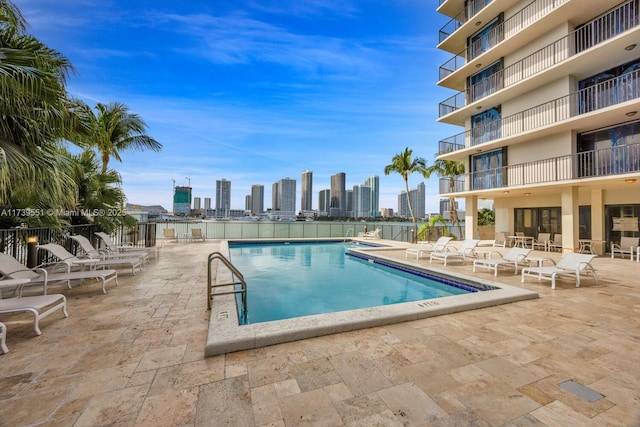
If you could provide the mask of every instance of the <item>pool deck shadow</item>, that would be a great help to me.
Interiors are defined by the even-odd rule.
[[[491,290],[446,297],[316,315],[245,325],[240,325],[235,295],[224,294],[212,297],[212,306],[205,355],[210,356],[332,334],[369,328],[448,314],[530,299],[537,298],[539,293],[528,289],[501,284],[465,274],[456,274],[458,278],[495,288]],[[421,265],[410,260],[398,260],[398,254],[404,254],[404,248],[369,248],[364,246],[351,251],[373,260],[380,260],[409,267],[416,270],[438,273],[452,278],[451,273],[441,268]],[[214,276],[217,284],[230,283],[234,281],[229,270],[222,263],[218,263]],[[228,242],[221,242],[220,252],[229,257]],[[230,286],[215,289],[219,292],[229,292]],[[335,283],[336,288],[339,292],[340,283]]]

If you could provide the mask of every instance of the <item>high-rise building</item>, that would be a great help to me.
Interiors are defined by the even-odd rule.
[[[251,191],[250,206],[246,209],[251,211],[252,215],[258,215],[264,212],[264,186],[256,184],[252,186]]]
[[[444,179],[440,191],[442,197],[463,197],[465,202],[465,238],[477,236],[478,198],[494,200],[496,230],[509,230],[537,238],[539,232],[560,235],[563,251],[575,251],[581,237],[598,243],[595,251],[601,253],[625,237],[639,239],[640,197],[640,89],[640,8],[637,0],[604,0],[594,1],[494,0],[490,2],[463,2],[459,0],[443,0],[437,11],[452,18],[440,31],[439,48],[453,55],[440,68],[438,85],[457,92],[439,104],[439,122],[461,126],[462,132],[439,141],[438,159],[464,163],[466,173],[458,177],[451,188]]]
[[[331,199],[330,194],[330,189],[325,189],[318,192],[318,214],[321,216],[328,216],[329,212],[330,202]]]
[[[312,211],[312,187],[313,173],[308,170],[304,170],[301,175],[301,211]]]
[[[279,186],[279,182],[276,182],[272,184],[272,210],[280,210],[280,203]]]
[[[368,186],[371,190],[369,213],[367,216],[373,218],[380,217],[380,210],[379,205],[380,191],[379,176],[373,175],[366,179],[364,185]]]
[[[192,188],[189,186],[174,186],[173,211],[174,215],[189,215],[191,211],[192,193]]]
[[[278,205],[281,213],[279,214],[282,216],[289,216],[293,217],[297,214],[296,209],[296,180],[288,178],[285,178],[278,181]]]
[[[204,209],[206,210],[210,210],[211,208],[211,198],[209,197],[205,197],[204,200]]]
[[[331,197],[329,209],[329,215],[335,217],[346,216],[346,191],[345,187],[346,177],[346,173],[340,172],[331,176]]]
[[[346,205],[345,210],[345,215],[349,217],[353,216],[353,190],[348,188],[345,192]]]
[[[409,198],[411,202],[411,208],[416,219],[424,219],[426,216],[426,188],[423,182],[418,185],[416,189],[410,189],[409,194]],[[411,212],[409,208],[409,204],[406,191],[403,190],[398,197],[398,214],[400,217],[411,218]]]
[[[216,218],[224,218],[230,216],[231,205],[230,207],[231,199],[231,182],[223,178],[222,180],[216,180]]]
[[[193,200],[193,209],[196,210],[200,210],[201,208],[201,198],[199,197],[194,197]]]
[[[352,217],[357,218],[366,218],[370,217],[370,213],[371,203],[370,199],[371,197],[371,188],[365,185],[355,184],[352,191],[353,199]]]
[[[245,211],[251,212],[252,204],[252,198],[251,194],[249,194],[245,196]]]

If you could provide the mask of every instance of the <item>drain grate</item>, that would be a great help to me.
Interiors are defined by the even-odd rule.
[[[570,392],[590,402],[594,402],[606,396],[599,393],[592,389],[572,380],[568,380],[558,384],[561,388]]]

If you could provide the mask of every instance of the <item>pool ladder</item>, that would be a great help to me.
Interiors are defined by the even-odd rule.
[[[346,233],[344,239],[343,243],[346,243],[350,236],[352,239],[354,236],[354,230],[353,228],[349,228]]]
[[[208,310],[211,310],[212,300],[214,295],[241,294],[242,310],[246,319],[247,307],[247,286],[243,276],[231,262],[221,253],[216,251],[212,253],[208,256],[207,292],[208,298]],[[232,273],[232,282],[227,283],[213,284],[212,281],[211,267],[214,260],[218,260],[224,264]],[[223,292],[213,292],[214,288],[222,287],[225,286],[234,286],[234,290]],[[235,289],[235,285],[241,285],[241,289]]]

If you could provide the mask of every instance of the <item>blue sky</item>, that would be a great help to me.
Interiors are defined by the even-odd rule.
[[[224,178],[232,182],[232,207],[241,209],[253,183],[265,185],[265,208],[271,207],[271,184],[285,177],[296,179],[299,193],[301,171],[313,170],[313,207],[317,209],[317,192],[330,187],[330,175],[346,172],[347,189],[373,175],[380,175],[381,189],[380,207],[397,208],[397,195],[405,186],[400,175],[384,176],[383,168],[407,146],[432,165],[438,140],[460,132],[459,128],[436,123],[438,103],[454,93],[436,86],[438,67],[451,56],[436,49],[438,31],[447,20],[435,12],[438,0],[182,0],[15,0],[30,25],[29,32],[67,57],[76,69],[68,84],[69,93],[93,106],[98,102],[122,102],[146,121],[149,134],[163,144],[162,152],[123,153],[123,163],[110,163],[122,176],[129,203],[159,204],[172,209],[172,179],[179,185],[192,184],[194,196],[215,198],[215,180]],[[427,180],[427,212],[438,211],[437,177]],[[413,189],[424,178],[413,174],[408,182]]]

